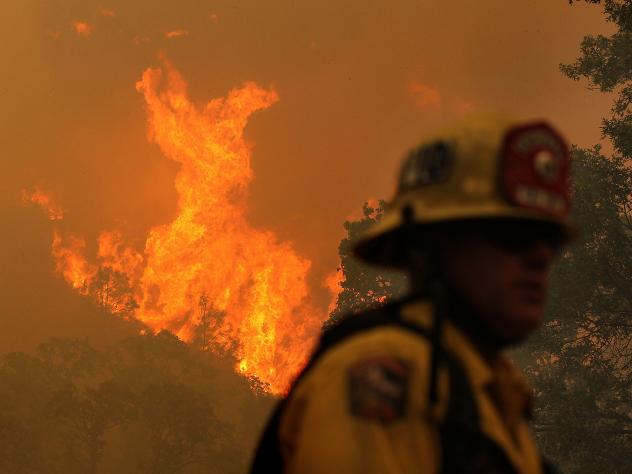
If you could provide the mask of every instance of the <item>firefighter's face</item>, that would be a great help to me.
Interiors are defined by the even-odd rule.
[[[550,267],[558,251],[561,241],[558,230],[550,225],[510,220],[473,223],[461,226],[458,232],[446,232],[441,238],[441,250],[443,270],[449,285],[456,290],[479,318],[485,329],[507,343],[519,341],[541,324],[547,297]]]

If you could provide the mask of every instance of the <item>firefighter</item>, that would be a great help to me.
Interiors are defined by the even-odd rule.
[[[532,391],[503,351],[522,341],[542,323],[550,268],[561,247],[576,234],[570,219],[569,148],[559,132],[545,121],[522,121],[498,115],[480,115],[466,119],[428,137],[406,157],[398,181],[396,195],[382,218],[357,243],[354,251],[362,261],[410,272],[410,295],[402,300],[349,316],[324,333],[313,356],[287,396],[277,407],[262,437],[252,467],[252,473],[395,473],[544,473],[553,470],[538,451],[530,430]]]

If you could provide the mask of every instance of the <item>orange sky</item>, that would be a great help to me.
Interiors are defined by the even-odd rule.
[[[50,250],[51,228],[44,215],[34,207],[22,207],[20,189],[39,185],[53,193],[66,213],[63,228],[95,242],[99,230],[117,228],[141,251],[148,228],[172,220],[177,207],[173,180],[178,167],[146,139],[146,115],[135,85],[146,68],[157,64],[156,53],[163,52],[188,81],[192,99],[201,103],[226,94],[229,89],[250,80],[277,90],[280,101],[251,118],[245,136],[252,145],[252,164],[255,177],[250,189],[249,218],[252,226],[271,229],[313,263],[312,280],[319,283],[335,267],[344,219],[358,213],[365,199],[390,197],[395,173],[402,154],[436,124],[472,110],[498,109],[523,115],[549,118],[563,128],[572,142],[587,147],[600,141],[599,120],[609,112],[610,98],[562,77],[557,64],[574,60],[583,34],[610,31],[598,6],[570,5],[566,0],[400,1],[341,0],[333,2],[258,1],[114,1],[68,0],[56,2],[25,0],[0,4],[2,73],[0,77],[0,217],[3,223],[0,304],[0,349],[23,349],[50,335],[83,334],[78,318],[83,304],[54,274]]]

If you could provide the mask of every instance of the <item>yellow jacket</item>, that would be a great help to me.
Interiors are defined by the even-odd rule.
[[[451,378],[445,366],[441,366],[438,373],[438,403],[431,407],[428,398],[431,342],[409,330],[393,325],[386,325],[360,332],[339,343],[323,354],[293,389],[280,416],[278,426],[278,441],[285,471],[289,474],[333,473],[384,474],[432,473],[445,471],[446,463],[459,463],[460,450],[468,450],[467,442],[461,442],[451,454],[442,453],[442,436],[439,426],[448,411]],[[519,371],[503,356],[492,367],[477,352],[463,332],[446,321],[443,336],[443,347],[460,362],[465,378],[469,384],[478,418],[474,427],[511,468],[502,471],[529,474],[542,473],[542,462],[529,429],[528,414],[531,401],[531,391]],[[427,302],[412,302],[399,309],[401,319],[425,329],[431,326],[431,308]],[[470,465],[465,472],[488,472],[482,459],[480,466]]]

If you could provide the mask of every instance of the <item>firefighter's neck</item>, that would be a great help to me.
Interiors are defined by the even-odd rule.
[[[411,296],[430,299],[433,303],[436,311],[440,312],[442,317],[449,320],[465,333],[483,359],[491,366],[495,365],[504,348],[512,344],[495,337],[493,332],[484,326],[483,320],[461,296],[459,292],[454,290],[438,272],[434,273],[432,278],[421,272],[413,272],[409,275]]]
[[[495,336],[493,332],[482,323],[482,318],[455,292],[449,291],[446,298],[445,309],[445,317],[465,333],[483,359],[492,366],[496,365],[497,361],[503,350],[510,344]]]

